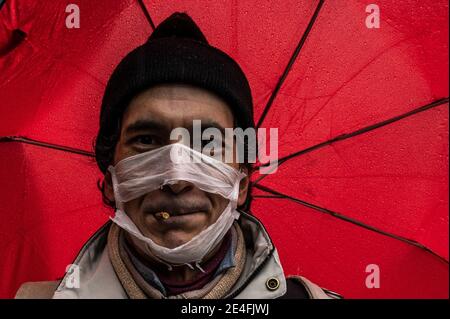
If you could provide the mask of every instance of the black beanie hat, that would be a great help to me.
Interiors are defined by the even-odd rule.
[[[230,107],[233,112],[237,125],[243,129],[254,127],[252,98],[250,88],[245,75],[237,63],[225,53],[216,48],[209,45],[204,35],[192,19],[186,13],[174,13],[157,27],[146,42],[129,53],[116,68],[110,78],[105,91],[101,108],[99,133],[96,144],[96,158],[100,168],[104,173],[111,161],[101,160],[102,144],[117,128],[117,124],[113,119],[121,118],[126,108],[133,97],[146,89],[158,84],[169,83],[177,83],[188,84],[202,88],[214,93],[225,101]]]

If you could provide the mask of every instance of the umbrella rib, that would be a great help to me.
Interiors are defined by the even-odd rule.
[[[281,88],[288,75],[292,68],[312,29],[312,28],[316,21],[320,11],[324,3],[324,0],[320,0],[310,20],[306,29],[301,38],[288,63],[278,81],[259,119],[257,123],[256,127],[260,127],[273,103]]]
[[[138,0],[138,2],[145,16],[153,31],[155,30],[155,26],[147,8],[144,3],[143,0]]]
[[[422,244],[414,240],[398,235],[385,231],[352,218],[337,212],[316,205],[286,194],[277,191],[265,186],[257,184],[259,185],[254,185],[254,187],[277,196],[281,196],[283,199],[287,199],[307,207],[326,214],[357,226],[377,233],[411,245],[421,249],[439,258],[439,259],[447,264],[450,264],[446,259]]]
[[[345,133],[336,137],[326,141],[307,148],[293,153],[285,156],[278,159],[278,163],[277,168],[282,164],[291,159],[308,153],[324,147],[334,143],[348,139],[371,131],[396,122],[421,112],[423,112],[447,103],[449,102],[449,98],[445,97],[434,101],[428,104],[417,108],[402,114],[380,122],[367,126],[357,130],[350,133]],[[270,174],[267,173],[257,178],[253,183],[254,185],[260,182],[264,178]],[[269,164],[262,164],[258,167],[266,166]]]
[[[46,148],[54,149],[57,150],[76,154],[91,157],[95,157],[95,154],[92,152],[70,147],[54,144],[40,141],[31,139],[26,137],[18,136],[3,136],[5,137],[0,137],[0,143],[3,142],[15,142],[28,144]]]
[[[335,138],[308,148],[289,155],[279,159],[278,166],[290,159],[294,157],[299,156],[338,141],[341,141],[356,136],[397,121],[412,115],[449,102],[449,98],[444,98],[434,102],[393,118],[387,120],[361,129],[351,133],[341,135]],[[59,150],[86,156],[91,157],[95,157],[95,153],[75,148],[36,140],[20,136],[4,136],[0,138],[0,142],[17,142],[29,144],[37,146]],[[252,183],[255,187],[259,181],[267,175],[262,175]]]
[[[255,198],[279,198],[283,199],[284,197],[280,195],[253,195],[250,197]]]

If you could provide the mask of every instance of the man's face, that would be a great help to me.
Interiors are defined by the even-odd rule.
[[[221,129],[234,127],[233,115],[227,104],[211,93],[201,89],[183,85],[162,85],[145,91],[134,98],[129,105],[122,118],[120,137],[115,150],[114,165],[125,158],[155,149],[168,144],[178,142],[170,140],[170,134],[173,128],[183,127],[192,132],[193,120],[201,120],[202,128],[215,127]],[[228,200],[218,195],[205,192],[188,182],[180,181],[175,184],[163,187],[124,204],[125,211],[144,235],[150,238],[156,243],[165,247],[174,248],[188,241],[217,220],[221,213],[228,204]],[[241,181],[238,205],[242,205],[246,199],[248,184],[248,177]],[[154,215],[162,211],[171,212],[171,217],[165,221]],[[113,199],[110,182],[107,186],[107,196]],[[234,168],[239,169],[239,163],[227,163]]]

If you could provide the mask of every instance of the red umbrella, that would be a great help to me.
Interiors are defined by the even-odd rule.
[[[9,0],[0,9],[0,155],[1,204],[0,243],[0,297],[11,297],[23,281],[56,279],[62,275],[82,244],[107,218],[109,211],[102,206],[96,184],[100,176],[90,152],[98,126],[98,112],[105,84],[114,67],[126,53],[146,40],[153,26],[175,11],[186,11],[200,26],[211,43],[225,51],[238,61],[248,76],[254,94],[256,121],[261,127],[277,127],[279,131],[279,167],[275,174],[255,175],[252,210],[266,225],[278,249],[287,274],[302,274],[321,285],[351,298],[448,297],[448,5],[446,1],[377,1],[380,12],[380,28],[367,28],[368,3],[363,1],[245,1],[202,2],[196,1],[84,1],[79,4],[80,28],[66,28],[66,18],[75,12],[66,8],[71,1],[33,2]],[[379,270],[379,288],[370,288],[365,284],[374,266]]]

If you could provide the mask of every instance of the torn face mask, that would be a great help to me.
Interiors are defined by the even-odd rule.
[[[109,167],[112,179],[116,208],[115,217],[110,219],[119,226],[141,241],[152,254],[170,266],[175,265],[197,265],[200,269],[199,264],[206,255],[217,246],[231,227],[234,221],[239,218],[239,213],[236,209],[239,192],[239,182],[247,175],[222,162],[194,150],[180,143],[172,144],[147,152],[126,158],[115,165]],[[230,201],[219,217],[216,222],[198,234],[189,241],[175,248],[168,248],[157,244],[149,238],[143,235],[124,210],[123,204],[144,195],[165,185],[177,183],[179,181],[188,181],[205,192],[218,194]]]

